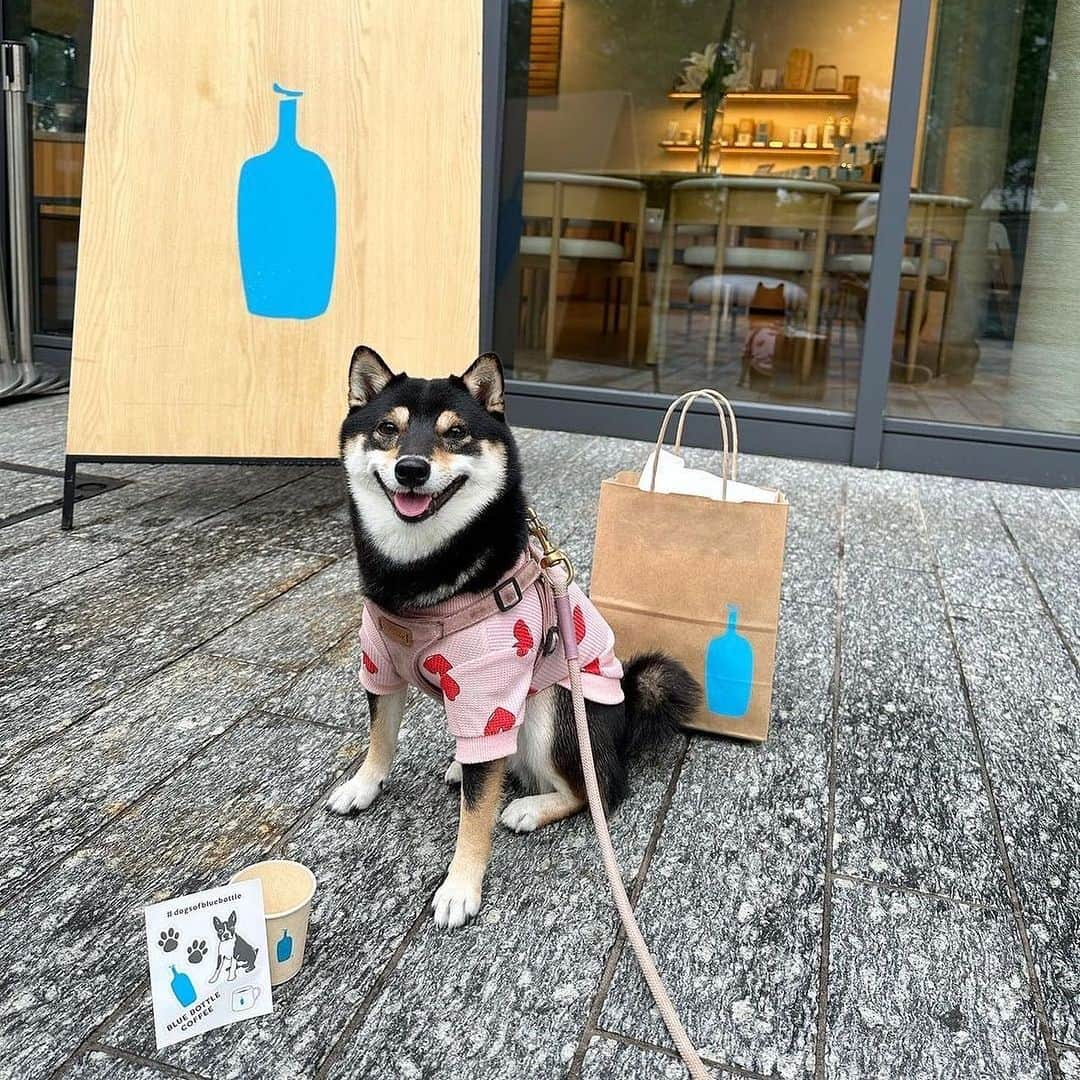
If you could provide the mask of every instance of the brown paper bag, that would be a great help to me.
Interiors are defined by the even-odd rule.
[[[639,488],[640,473],[624,472],[602,483],[591,585],[591,598],[615,632],[617,654],[625,661],[639,652],[659,649],[680,660],[701,684],[705,698],[690,727],[762,742],[768,733],[788,504],[778,492],[773,502],[730,501],[727,481],[737,480],[737,431],[730,403],[715,391],[697,391],[674,400],[663,421],[651,464],[650,488],[656,487],[656,465],[673,410],[683,405],[674,448],[679,453],[688,408],[700,396],[716,405],[723,432],[722,500],[695,495],[667,494]]]

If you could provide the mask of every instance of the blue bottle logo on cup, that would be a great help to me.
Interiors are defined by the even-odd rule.
[[[752,644],[748,639],[737,631],[738,610],[734,604],[729,606],[726,633],[712,639],[707,648],[705,662],[706,707],[714,714],[739,718],[748,712],[752,692],[754,663]]]
[[[282,936],[278,941],[276,945],[276,959],[278,963],[285,963],[291,958],[293,949],[293,941],[286,928],[282,931]]]
[[[237,204],[237,223],[240,263],[246,304],[250,314],[270,318],[311,319],[323,314],[329,305],[334,275],[336,247],[336,191],[331,171],[322,157],[297,142],[297,104],[304,91],[288,90],[274,82],[273,91],[280,95],[277,139],[272,148],[247,160],[240,171]]]

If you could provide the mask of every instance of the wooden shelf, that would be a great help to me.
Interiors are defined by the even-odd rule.
[[[737,154],[779,156],[791,156],[824,157],[836,158],[840,151],[836,148],[800,148],[786,147],[780,148],[758,147],[716,146],[713,152],[719,152],[721,156]],[[659,146],[667,152],[688,152],[699,153],[700,147],[694,144],[683,144],[671,143],[660,141]]]
[[[726,102],[746,102],[805,103],[826,102],[856,104],[858,96],[841,92],[817,91],[753,90],[751,91],[731,91],[726,96]],[[685,91],[672,91],[667,94],[669,99],[680,101],[692,101],[701,99],[701,92]]]

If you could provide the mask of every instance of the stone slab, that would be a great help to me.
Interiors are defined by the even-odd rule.
[[[957,614],[956,625],[960,651],[1000,816],[1005,842],[1044,995],[1051,1032],[1060,1041],[1080,1046],[1080,895],[1075,884],[1080,878],[1080,835],[1077,808],[1080,804],[1080,746],[1075,733],[1080,710],[1080,677],[1048,619],[970,609]]]
[[[878,474],[870,471],[852,470],[848,475],[844,531],[844,560],[850,564],[864,564],[870,567],[928,570],[932,568],[932,560],[927,542],[916,481],[904,474]]]
[[[72,1080],[162,1080],[166,1077],[179,1078],[185,1080],[195,1075],[175,1072],[166,1073],[153,1066],[135,1059],[127,1059],[106,1051],[92,1050],[78,1056],[63,1075]]]
[[[990,804],[982,779],[975,736],[970,725],[961,682],[937,581],[932,574],[910,571],[866,575],[863,568],[845,576],[840,703],[836,763],[834,869],[840,873],[983,903],[1005,904],[1004,877],[995,842]]]
[[[584,1080],[641,1080],[646,1077],[658,1080],[685,1080],[688,1072],[681,1061],[654,1050],[602,1037],[596,1037],[591,1040],[582,1063],[580,1077]],[[729,1080],[735,1074],[719,1068],[708,1068],[707,1075],[716,1080]],[[745,1077],[751,1074],[740,1072],[741,1076]]]
[[[80,723],[27,753],[9,775],[0,791],[0,863],[4,868],[0,896],[48,873],[57,862],[129,809],[144,793],[183,767],[211,739],[219,735],[287,681],[287,675],[197,652],[173,665],[135,690],[121,695]]]
[[[485,902],[477,921],[462,933],[442,931],[426,916],[368,1015],[343,1043],[328,1075],[333,1078],[393,1075],[451,1075],[461,1060],[467,1060],[474,1074],[494,1078],[558,1075],[575,1049],[615,931],[616,917],[586,814],[530,835],[515,836],[500,828],[485,888]],[[631,878],[641,860],[664,791],[669,781],[678,746],[673,745],[638,760],[629,798],[612,817],[611,834],[625,877]]]
[[[63,728],[306,578],[327,563],[326,557],[295,551],[246,548],[239,537],[193,531],[173,537],[167,548],[141,547],[124,560],[114,561],[36,594],[27,603],[16,597],[0,605],[0,621],[7,629],[0,649],[0,730],[3,734],[0,764],[43,735]]]
[[[358,631],[362,610],[362,599],[355,560],[350,554],[311,576],[233,626],[212,641],[208,647],[213,653],[281,669],[300,669],[318,659],[350,629]]]
[[[307,719],[334,726],[366,732],[368,728],[366,695],[360,683],[361,650],[359,633],[351,630],[338,643],[296,677],[284,691],[272,695],[267,702],[267,708],[279,714]]]
[[[1020,516],[1006,513],[1006,518],[1021,555],[1031,572],[1051,613],[1063,630],[1075,656],[1080,657],[1080,524],[1067,517],[1037,516]]]
[[[1010,913],[964,907],[931,898],[837,881],[834,885],[829,980],[827,1052],[825,1074],[827,1080],[861,1080],[868,1077],[902,1077],[906,1080],[1049,1080],[1051,1074],[1045,1047],[1040,1038],[1019,942]]]

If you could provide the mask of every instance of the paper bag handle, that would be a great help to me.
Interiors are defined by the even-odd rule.
[[[677,429],[674,449],[681,453],[683,432],[688,414],[694,400],[699,396],[704,396],[713,401],[717,408],[724,407],[730,427],[731,439],[730,454],[725,444],[722,467],[732,481],[737,479],[738,457],[738,436],[737,423],[733,407],[728,399],[718,391],[709,389],[693,392],[694,396],[684,404]]]
[[[662,421],[654,449],[651,471],[649,490],[654,492],[660,452],[672,416],[679,405],[683,406],[673,447],[677,453],[682,451],[682,438],[689,409],[698,398],[704,398],[712,402],[720,420],[722,443],[722,461],[721,466],[722,498],[726,499],[727,479],[736,480],[737,474],[738,437],[734,410],[727,398],[717,391],[707,388],[685,393],[673,400]],[[729,422],[731,431],[729,444]]]

